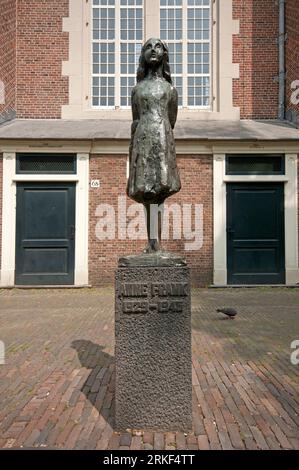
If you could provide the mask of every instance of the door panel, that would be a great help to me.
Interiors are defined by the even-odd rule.
[[[47,249],[35,247],[35,248],[24,247],[23,273],[29,273],[36,274],[41,273],[45,271],[49,274],[52,273],[66,273],[68,269],[67,258],[67,250],[64,248],[56,248],[52,247]]]
[[[25,194],[25,203],[26,217],[24,221],[24,238],[45,239],[56,239],[67,238],[68,200],[68,191],[63,188],[59,189],[27,188]]]
[[[285,284],[285,260],[284,237],[284,188],[282,183],[272,184],[263,183],[257,184],[238,183],[240,184],[227,184],[227,250],[228,284]]]
[[[74,283],[74,237],[75,215],[75,185],[71,183],[22,183],[17,185],[16,258],[16,284],[23,285],[57,285]]]

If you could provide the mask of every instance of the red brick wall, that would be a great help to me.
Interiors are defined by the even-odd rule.
[[[4,84],[5,101],[3,104],[0,98],[0,122],[14,115],[15,111],[15,95],[16,73],[16,52],[15,48],[16,44],[16,0],[1,0],[0,9],[0,79]]]
[[[3,156],[4,155],[0,154],[0,265],[1,267],[2,257],[1,259],[2,249],[2,195],[3,173]]]
[[[110,204],[117,210],[118,196],[124,196],[126,188],[126,157],[113,155],[109,156],[92,155],[90,159],[90,179],[100,179],[101,185],[100,189],[90,189],[89,238],[89,283],[95,286],[112,284],[114,280],[114,273],[117,266],[118,257],[126,254],[139,253],[146,246],[146,240],[119,240],[117,236],[118,230],[116,230],[116,238],[112,240],[99,240],[96,236],[96,225],[100,218],[95,215],[97,206],[103,203]],[[183,254],[186,258],[191,269],[192,283],[197,286],[202,286],[212,284],[213,266],[213,226],[212,203],[213,199],[212,164],[212,156],[191,156],[177,157],[182,183],[182,188],[180,192],[166,201],[167,206],[173,203],[186,204],[192,204],[192,219],[194,223],[194,204],[203,204],[203,247],[194,251],[184,251],[185,245],[188,240],[183,239],[177,240],[172,240],[172,227],[170,231],[170,241],[163,241],[163,247],[171,251]],[[128,208],[133,202],[127,198],[126,203]]]
[[[61,118],[61,106],[68,103],[68,77],[62,77],[62,61],[68,60],[68,33],[62,32],[62,18],[68,16],[68,10],[69,0],[18,0],[17,7],[17,73],[18,77],[17,94],[17,114],[19,118]]]
[[[299,232],[299,186],[298,189],[298,204],[297,208],[298,218],[298,234]],[[297,176],[299,182],[299,153],[297,156],[298,160],[297,161]],[[298,264],[299,262],[299,237],[298,239]]]
[[[296,116],[299,124],[299,104],[293,104],[291,101],[291,95],[295,92],[291,88],[292,81],[299,80],[299,0],[287,0],[286,5],[286,31],[287,35],[286,48],[286,107],[287,117],[295,120]],[[297,98],[299,98],[299,90],[297,93]],[[299,89],[297,84],[297,89]]]
[[[233,0],[233,17],[240,20],[240,34],[233,37],[233,63],[240,63],[240,79],[234,80],[233,88],[234,98],[234,106],[240,107],[241,113],[241,118],[246,119],[258,118],[261,119],[273,119],[277,118],[278,112],[278,84],[273,80],[278,74],[278,5],[276,0]]]

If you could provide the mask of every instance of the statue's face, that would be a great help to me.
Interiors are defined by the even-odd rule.
[[[144,57],[147,64],[152,65],[157,65],[161,63],[163,59],[164,53],[164,49],[163,45],[159,39],[157,39],[151,38],[147,43],[145,47],[144,53]]]

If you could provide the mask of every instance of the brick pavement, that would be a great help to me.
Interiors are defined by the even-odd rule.
[[[0,448],[7,448],[132,449],[299,449],[299,367],[290,363],[290,342],[299,338],[299,290],[279,288],[241,289],[195,289],[192,293],[193,359],[193,431],[188,433],[135,430],[119,433],[113,431],[114,395],[113,332],[113,289],[37,290],[0,290],[0,339],[6,344],[6,364],[0,366]],[[233,321],[214,311],[218,306],[231,306],[237,308],[238,316]]]

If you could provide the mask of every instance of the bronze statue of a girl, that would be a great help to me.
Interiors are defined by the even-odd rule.
[[[127,187],[127,193],[129,197],[145,206],[146,212],[148,243],[144,253],[154,253],[160,251],[161,231],[161,211],[156,211],[158,219],[157,228],[157,236],[152,236],[150,210],[153,205],[159,207],[166,198],[179,191],[181,187],[179,174],[176,163],[176,156],[173,129],[176,121],[178,106],[178,97],[176,89],[172,86],[167,45],[159,39],[151,37],[142,47],[137,74],[137,85],[133,88],[131,101],[133,120],[131,131],[131,140],[129,154],[129,175]]]

